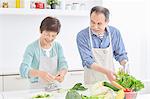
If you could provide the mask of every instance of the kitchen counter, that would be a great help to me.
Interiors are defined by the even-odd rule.
[[[38,94],[36,93],[44,92],[44,90],[40,89],[38,89],[34,90],[36,89],[32,90],[34,89],[31,90],[17,91],[1,92],[0,95],[0,99],[31,99],[33,95]],[[59,93],[56,91],[54,91],[50,93],[53,93],[54,97],[54,99],[65,99],[66,92]]]
[[[32,90],[34,89],[31,90],[17,91],[1,92],[0,95],[0,99],[31,99],[31,97],[37,93],[44,91],[45,90],[39,89],[34,90],[36,89]],[[51,92],[54,94],[54,99],[65,99],[66,92],[63,92],[59,93],[55,91]],[[137,98],[135,99],[149,99],[150,95],[150,93],[148,94],[138,94]]]
[[[4,68],[0,68],[0,76],[11,75],[19,75],[19,69],[17,68],[6,68],[2,67]],[[73,69],[68,68],[68,72],[81,71],[83,71],[82,65],[81,68],[71,68]]]

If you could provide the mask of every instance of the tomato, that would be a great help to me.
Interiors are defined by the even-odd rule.
[[[126,92],[133,92],[133,90],[129,88],[127,88],[123,91]]]

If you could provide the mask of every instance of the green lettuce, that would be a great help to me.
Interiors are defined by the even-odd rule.
[[[133,76],[121,71],[119,71],[117,75],[117,83],[118,83],[124,87],[125,88],[129,88],[135,91],[139,91],[144,88],[144,84],[139,80],[138,80],[134,77]]]

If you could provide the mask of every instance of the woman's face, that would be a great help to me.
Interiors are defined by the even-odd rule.
[[[99,33],[103,33],[106,27],[107,27],[108,21],[106,21],[106,19],[104,15],[105,14],[93,12],[90,17],[90,27],[94,32]]]
[[[41,38],[43,43],[46,44],[51,44],[55,39],[57,35],[57,32],[49,31],[43,31],[41,34]]]

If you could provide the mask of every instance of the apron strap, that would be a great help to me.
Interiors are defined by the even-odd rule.
[[[93,45],[91,33],[91,30],[89,26],[89,35],[91,48],[94,48]]]
[[[111,28],[107,27],[106,28],[108,32],[109,39],[110,43],[110,46],[112,50],[112,54],[113,52],[112,45],[112,41],[110,29]],[[91,34],[91,30],[89,26],[89,35],[91,48],[94,48],[92,38]],[[114,32],[114,31],[113,30],[113,32]],[[93,52],[92,51],[92,53],[93,53]]]
[[[108,32],[110,42],[110,46],[112,49],[112,41],[110,29],[111,28],[107,27],[106,28]],[[113,48],[112,51],[113,53]],[[113,32],[114,32],[114,31],[113,30]]]

